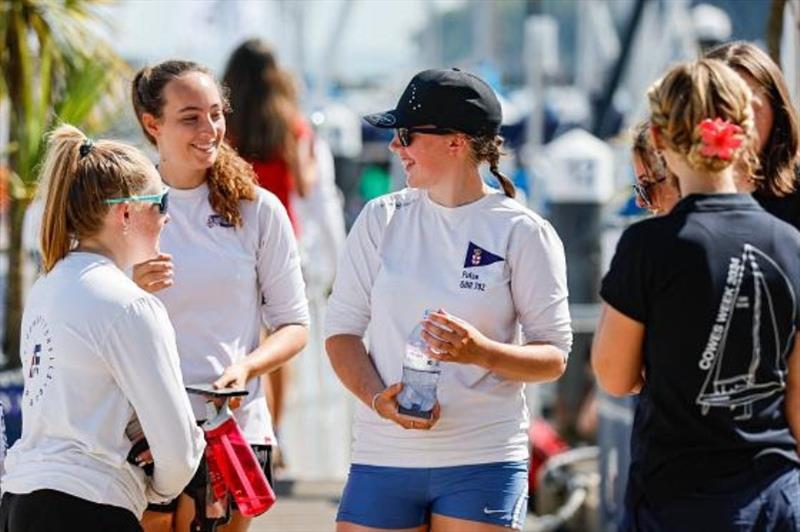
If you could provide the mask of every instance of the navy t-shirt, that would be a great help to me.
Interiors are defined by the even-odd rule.
[[[778,197],[770,196],[757,192],[752,195],[760,205],[768,212],[792,225],[797,229],[800,229],[800,188],[783,197]]]
[[[628,501],[634,503],[644,496],[650,504],[702,490],[704,481],[721,479],[757,464],[782,469],[800,461],[784,412],[787,363],[800,317],[800,232],[764,211],[751,196],[734,194],[688,195],[666,216],[644,220],[628,228],[621,237],[612,264],[602,283],[601,296],[610,306],[645,325],[644,350],[645,381],[635,413],[632,438]]]
[[[789,194],[782,197],[777,197],[769,193],[762,190],[754,192],[753,196],[760,205],[768,212],[787,222],[796,228],[800,230],[800,166],[796,165],[794,169],[795,179],[795,190]]]

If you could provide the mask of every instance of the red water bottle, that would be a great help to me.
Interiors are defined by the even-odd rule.
[[[263,471],[252,449],[243,436],[226,403],[214,418],[206,422],[203,426],[207,445],[206,454],[210,478],[215,497],[220,498],[226,490],[231,493],[241,513],[248,517],[255,517],[267,511],[276,501],[275,493],[267,481]]]

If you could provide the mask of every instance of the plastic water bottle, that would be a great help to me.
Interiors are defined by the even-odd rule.
[[[423,328],[420,322],[412,331],[406,342],[402,376],[403,388],[398,396],[399,413],[406,415],[427,419],[431,418],[433,408],[436,402],[436,390],[439,377],[441,371],[439,361],[428,356],[425,351],[428,346],[421,336]],[[426,310],[423,319],[427,317],[429,311]]]
[[[230,492],[243,516],[254,517],[266,512],[274,503],[276,499],[275,493],[268,483],[251,447],[246,441],[231,412],[226,404],[214,418],[209,418],[203,426],[206,442],[206,458],[208,466],[210,483],[216,498],[221,498],[226,491]],[[216,408],[207,402],[207,410],[211,415]]]

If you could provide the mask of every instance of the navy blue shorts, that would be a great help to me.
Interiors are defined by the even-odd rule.
[[[526,515],[528,494],[528,461],[520,461],[433,468],[409,468],[387,467],[352,464],[343,493],[336,520],[376,528],[392,529],[417,527],[429,522],[431,513],[454,518],[487,523],[521,530]]]
[[[659,532],[663,531],[700,532],[728,531],[745,532],[800,532],[800,469],[792,467],[760,479],[750,469],[726,483],[730,486],[727,490],[722,482],[708,482],[712,489],[696,494],[685,495],[653,508],[644,500],[634,508],[627,508],[623,523],[619,530],[623,532]],[[743,487],[743,481],[749,476],[749,482]]]

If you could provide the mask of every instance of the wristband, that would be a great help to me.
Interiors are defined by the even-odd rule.
[[[378,392],[373,395],[371,402],[371,407],[374,412],[378,413],[376,406],[376,402],[378,398],[383,392]]]

